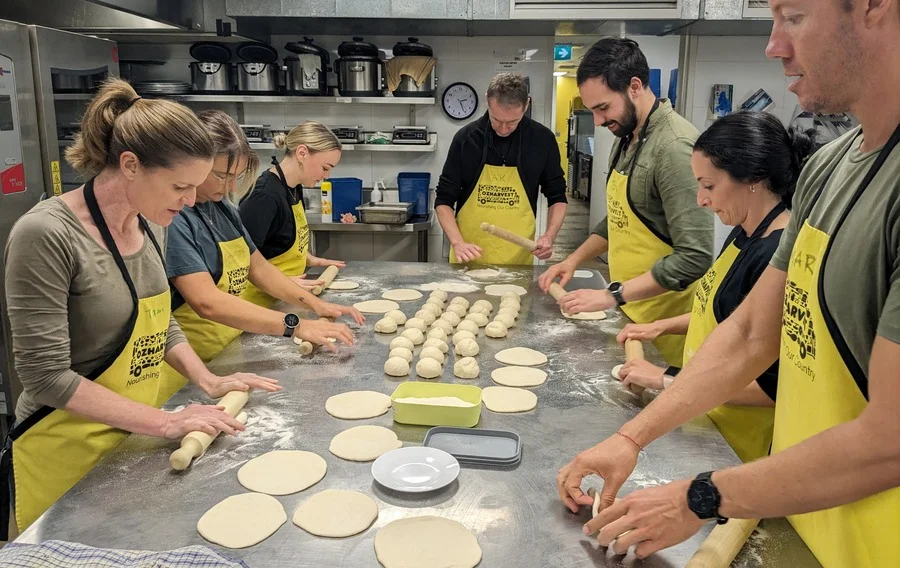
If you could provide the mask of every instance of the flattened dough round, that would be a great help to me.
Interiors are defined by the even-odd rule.
[[[587,270],[579,269],[574,272],[573,277],[576,278],[590,278],[593,276],[593,272],[589,270]]]
[[[399,309],[399,304],[393,301],[387,300],[368,300],[370,301],[365,301],[354,304],[354,307],[362,313],[375,314],[384,314],[391,311]]]
[[[248,461],[237,472],[238,481],[249,490],[272,495],[287,495],[301,491],[313,485],[322,479],[325,475],[327,468],[325,460],[315,453],[297,450],[276,450],[261,455]]]
[[[568,319],[583,320],[602,320],[606,319],[607,315],[605,311],[583,312],[576,314],[570,314],[565,312],[561,310],[562,315]]]
[[[333,280],[325,289],[338,290],[353,290],[359,288],[359,283],[354,281],[346,280]]]
[[[482,551],[474,534],[459,522],[435,516],[420,516],[415,517],[399,519],[388,524],[377,533],[374,540],[375,551],[378,561],[386,568],[438,567],[473,568],[481,561]]]
[[[548,374],[544,370],[529,367],[513,366],[508,366],[496,369],[492,371],[491,376],[492,380],[498,384],[513,387],[531,387],[541,385],[546,381]]]
[[[324,490],[310,497],[297,508],[293,516],[293,523],[315,536],[338,538],[351,536],[364,531],[374,522],[378,515],[377,503],[370,497],[360,492],[343,490]]]
[[[387,412],[391,406],[390,396],[374,391],[351,391],[329,397],[326,401],[325,406],[326,412],[337,418],[346,419],[364,419],[379,416]]]
[[[280,502],[272,496],[260,493],[246,493],[231,496],[221,501],[204,513],[197,523],[197,531],[206,540],[224,547],[236,549],[248,547],[259,543],[275,533],[287,521],[287,516]]]
[[[525,412],[534,409],[537,404],[537,397],[533,392],[518,388],[514,388],[503,386],[491,386],[483,389],[482,394],[482,399],[486,408],[494,412],[505,413]]]
[[[622,380],[620,374],[621,369],[623,366],[622,364],[614,366],[611,370],[611,376],[614,378],[618,380]]]
[[[529,348],[519,347],[515,347],[498,352],[495,356],[495,359],[500,362],[509,365],[533,366],[545,364],[548,360],[546,356],[542,353]]]
[[[492,284],[485,287],[485,293],[492,296],[501,296],[507,292],[513,292],[521,296],[526,295],[527,290],[521,286],[508,284]]]
[[[392,289],[385,291],[382,295],[383,299],[397,301],[413,301],[422,298],[423,294],[417,290],[409,289]]]
[[[372,461],[388,451],[402,447],[402,443],[398,439],[397,435],[390,429],[374,425],[363,425],[354,427],[339,433],[332,439],[329,449],[334,455],[346,460],[363,462]]]
[[[467,271],[465,275],[472,278],[480,280],[490,280],[495,278],[501,274],[499,270],[488,268],[484,268],[482,269],[476,269]]]

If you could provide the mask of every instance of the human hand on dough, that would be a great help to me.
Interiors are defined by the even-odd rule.
[[[575,265],[569,263],[567,258],[567,260],[549,267],[539,276],[537,281],[540,288],[544,293],[548,293],[550,285],[558,278],[559,280],[559,285],[564,287],[572,278],[576,269]]]
[[[360,311],[351,306],[345,306],[338,304],[325,302],[321,302],[315,305],[314,310],[321,317],[337,318],[348,314],[358,324],[362,324],[367,320]]]
[[[580,453],[559,471],[557,478],[558,493],[565,506],[576,514],[581,506],[592,507],[594,499],[582,492],[581,483],[584,477],[592,474],[597,475],[605,481],[601,493],[601,510],[613,504],[619,490],[636,466],[639,449],[632,441],[622,435],[614,434],[602,442]]]
[[[665,369],[661,368],[643,359],[636,359],[623,364],[618,373],[619,377],[625,387],[629,387],[633,384],[646,388],[661,390],[664,388]]]
[[[316,280],[308,280],[306,274],[302,274],[302,275],[291,277],[291,280],[296,284],[306,289],[312,289],[319,285],[323,285],[324,281],[316,279]]]
[[[256,374],[239,372],[230,375],[222,376],[218,376],[210,373],[209,376],[201,380],[197,385],[211,398],[219,398],[232,391],[247,391],[251,389],[257,389],[269,392],[274,392],[282,390],[278,380],[265,377]]]
[[[354,337],[348,326],[327,321],[317,320],[301,320],[300,324],[294,329],[294,336],[314,344],[323,345],[328,349],[332,351],[337,351],[337,347],[329,339],[330,337],[347,345],[352,345],[354,342]]]
[[[559,299],[558,303],[564,312],[570,314],[577,314],[583,312],[594,312],[607,310],[616,306],[617,304],[615,300],[609,292],[605,290],[581,289],[566,294]]]

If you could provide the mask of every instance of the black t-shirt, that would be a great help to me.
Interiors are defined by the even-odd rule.
[[[732,230],[722,249],[723,253],[732,242],[741,251],[720,286],[713,301],[713,312],[717,321],[721,323],[737,308],[753,287],[769,264],[770,260],[778,247],[782,233],[781,229],[773,231],[767,236],[751,241],[742,228],[738,226]],[[776,361],[756,380],[762,390],[774,401],[776,396],[778,377],[778,362]]]
[[[280,255],[289,250],[294,244],[296,237],[296,227],[292,206],[302,200],[302,187],[287,188],[277,174],[267,170],[258,179],[253,190],[240,204],[240,213],[242,221],[257,248],[266,259],[271,259]]]

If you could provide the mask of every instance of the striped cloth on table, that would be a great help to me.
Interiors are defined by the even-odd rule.
[[[192,568],[250,568],[244,562],[223,556],[204,546],[195,545],[174,550],[161,552],[103,549],[70,542],[50,540],[36,545],[30,544],[9,543],[0,550],[0,565],[4,568]]]

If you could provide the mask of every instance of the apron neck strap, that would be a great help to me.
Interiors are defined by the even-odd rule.
[[[638,158],[643,145],[647,137],[647,131],[649,127],[651,117],[655,111],[660,107],[660,100],[657,98],[652,106],[638,135],[637,147],[629,170],[629,179],[630,177]],[[619,143],[612,165],[613,169],[615,167],[624,150],[633,140],[634,132],[622,138]],[[612,170],[611,168],[610,175]]]
[[[748,239],[750,241],[760,238],[767,230],[771,224],[783,211],[787,210],[787,205],[783,202],[779,202],[776,206],[772,208],[768,214],[763,219]]]
[[[298,187],[291,187],[287,182],[284,172],[275,156],[273,156],[271,162],[275,169],[281,183],[291,196],[295,203],[299,203],[302,199],[302,193],[298,194]]]

